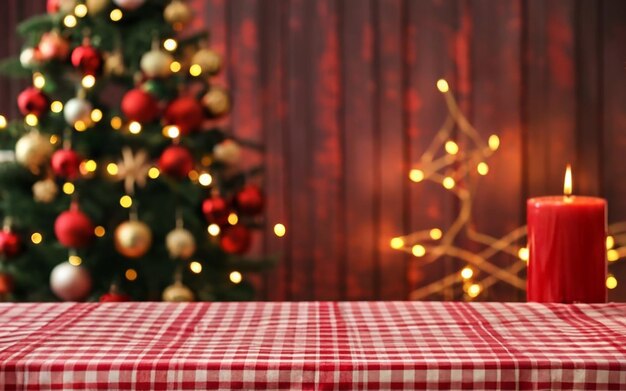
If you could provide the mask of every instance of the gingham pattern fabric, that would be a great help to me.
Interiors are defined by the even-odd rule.
[[[187,389],[344,389],[354,390],[395,389],[626,389],[626,304],[564,305],[557,304],[380,302],[304,303],[136,303],[78,304],[74,303],[0,304],[0,385],[9,390],[139,389],[146,390]]]

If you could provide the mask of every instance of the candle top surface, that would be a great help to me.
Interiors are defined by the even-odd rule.
[[[578,205],[592,205],[602,206],[606,205],[606,200],[602,198],[598,197],[584,196],[567,196],[561,195],[563,196],[548,196],[536,197],[528,199],[527,203],[529,206],[532,205],[536,207],[547,206],[555,206]]]

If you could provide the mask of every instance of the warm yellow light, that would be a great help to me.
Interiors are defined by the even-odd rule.
[[[97,165],[96,161],[92,160],[88,160],[84,163],[84,167],[87,172],[93,172],[97,169]]]
[[[155,167],[151,167],[148,172],[148,176],[152,179],[155,179],[159,177],[160,173],[159,169]]]
[[[170,69],[172,73],[176,73],[180,71],[182,67],[182,65],[177,61],[173,61],[170,65]]]
[[[25,116],[25,120],[26,124],[33,127],[38,125],[38,120],[37,116],[31,113],[32,114],[28,114]]]
[[[446,80],[444,79],[439,79],[437,82],[437,87],[440,92],[445,93],[449,91],[449,86]]]
[[[96,237],[103,237],[106,233],[106,231],[104,227],[102,226],[96,226],[94,230],[94,233]]]
[[[200,65],[198,64],[192,64],[189,70],[190,75],[194,76],[195,77],[200,76],[202,73],[202,69]]]
[[[445,143],[445,148],[446,152],[452,155],[456,155],[459,151],[459,148],[457,143],[451,140],[450,140]]]
[[[417,244],[412,247],[412,254],[417,257],[422,257],[426,254],[426,250],[424,246],[419,244]]]
[[[87,129],[87,125],[84,121],[80,120],[79,120],[74,123],[74,128],[79,132],[85,131]]]
[[[75,8],[74,7],[74,12],[75,16],[81,18],[86,16],[88,12],[88,9],[86,5],[84,4],[77,4]]]
[[[607,251],[607,258],[609,262],[614,262],[618,260],[619,260],[620,256],[618,251],[614,249],[611,249]]]
[[[63,103],[57,100],[52,102],[50,108],[53,113],[58,113],[62,112],[63,108]]]
[[[455,187],[456,183],[454,179],[452,177],[448,176],[443,179],[442,184],[446,189],[451,189]]]
[[[118,168],[117,164],[113,163],[109,163],[106,168],[108,173],[113,176],[118,174]]]
[[[121,10],[116,8],[111,11],[109,16],[112,21],[116,22],[121,20],[123,16],[123,14]]]
[[[211,165],[212,161],[212,157],[209,155],[203,155],[201,159],[201,163],[203,166],[207,166]]]
[[[94,76],[92,75],[85,75],[82,79],[81,84],[83,87],[88,89],[91,88],[95,85],[96,80]]]
[[[189,266],[190,269],[193,273],[198,274],[202,272],[202,265],[200,262],[194,261],[190,263]]]
[[[133,269],[127,269],[125,273],[125,278],[130,281],[132,281],[136,280],[138,275],[136,271]]]
[[[142,128],[141,124],[139,122],[133,121],[129,124],[129,132],[133,134],[138,134],[141,132]]]
[[[59,139],[58,136],[53,134],[53,135],[50,136],[50,140],[49,138],[51,144],[54,145],[58,142]]]
[[[79,256],[75,255],[70,255],[68,259],[68,261],[71,265],[76,266],[80,266],[82,262],[82,260]]]
[[[529,249],[526,247],[521,247],[518,251],[518,256],[520,260],[527,262],[529,259]]]
[[[411,169],[409,175],[410,180],[417,183],[417,182],[421,182],[424,178],[424,173],[422,170],[418,169]]]
[[[614,289],[617,287],[618,283],[617,279],[612,275],[609,275],[606,280],[606,287],[609,289]]]
[[[65,194],[69,195],[73,194],[75,190],[75,185],[70,182],[66,182],[65,184],[64,182],[62,189]]]
[[[607,249],[611,249],[614,247],[615,243],[614,237],[609,235],[609,236],[606,237],[606,247]]]
[[[434,228],[435,229],[431,229],[429,233],[432,240],[440,240],[443,234],[441,230],[442,229]]]
[[[239,284],[242,280],[242,276],[240,272],[236,271],[234,271],[230,273],[229,278],[231,282],[235,284]]]
[[[489,171],[489,167],[487,163],[483,162],[480,162],[477,166],[477,172],[481,175],[487,175]]]
[[[215,224],[210,224],[207,229],[208,233],[212,236],[216,236],[220,234],[220,229],[219,225]]]
[[[37,244],[41,243],[43,238],[41,233],[37,232],[35,232],[31,235],[31,239],[32,243]]]
[[[123,123],[121,118],[117,116],[111,118],[110,124],[113,129],[118,130],[122,128]]]
[[[103,118],[103,114],[101,110],[99,109],[93,109],[90,115],[92,121],[94,122],[98,122]]]
[[[46,82],[45,78],[42,73],[36,72],[33,75],[33,84],[36,88],[41,89],[45,86]]]
[[[192,181],[197,181],[199,177],[199,173],[195,170],[191,170],[188,174],[188,178]]]
[[[177,41],[171,38],[167,38],[163,43],[163,46],[166,50],[171,52],[176,50],[178,46],[178,45]]]
[[[481,285],[477,284],[472,284],[468,287],[467,291],[467,295],[472,298],[474,298],[478,296],[481,293],[482,289]]]
[[[390,245],[392,249],[396,249],[396,250],[400,249],[404,247],[405,243],[404,239],[400,237],[395,237],[390,240]]]
[[[131,197],[129,195],[125,195],[121,197],[119,201],[120,205],[125,208],[129,208],[131,207],[133,202]]]
[[[229,224],[234,225],[236,225],[237,224],[239,220],[237,214],[235,213],[230,213],[227,219]]]
[[[278,237],[284,237],[286,233],[286,229],[285,225],[281,224],[282,223],[278,223],[274,225],[274,234]]]
[[[499,148],[500,144],[500,140],[498,136],[494,134],[489,137],[488,142],[489,147],[492,151],[496,151]]]
[[[564,180],[564,185],[563,189],[564,195],[569,196],[572,194],[572,180],[571,165],[567,163]]]
[[[8,122],[5,116],[1,115],[0,116],[0,129],[3,129],[7,127],[8,123]]]
[[[163,128],[163,135],[172,139],[176,138],[180,136],[180,131],[178,127],[172,125],[168,125]]]
[[[63,23],[66,27],[71,28],[75,27],[77,24],[77,20],[75,16],[70,14],[68,16],[67,14],[63,20]]]
[[[474,273],[473,269],[469,268],[471,267],[466,267],[461,270],[461,277],[465,280],[471,279],[473,277]]]
[[[207,186],[211,185],[212,181],[212,176],[208,173],[203,173],[199,175],[198,179],[199,183],[203,186]]]

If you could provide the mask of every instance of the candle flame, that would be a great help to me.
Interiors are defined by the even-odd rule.
[[[571,166],[569,163],[566,167],[566,169],[564,181],[564,195],[569,197],[572,193],[572,179]]]

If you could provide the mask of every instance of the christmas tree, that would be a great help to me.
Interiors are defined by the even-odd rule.
[[[48,0],[48,13],[26,20],[18,27],[25,43],[19,58],[5,60],[0,69],[7,75],[31,79],[33,84],[18,95],[17,104],[23,117],[8,121],[1,116],[0,210],[5,224],[0,236],[0,295],[8,300],[128,300],[234,300],[254,298],[253,287],[242,278],[242,272],[257,272],[271,265],[272,260],[245,258],[253,237],[251,230],[262,226],[263,196],[260,185],[261,167],[242,167],[239,160],[243,148],[259,148],[234,138],[218,124],[230,109],[230,98],[226,90],[212,81],[223,65],[220,56],[209,47],[208,33],[185,33],[184,27],[193,16],[190,7],[181,0]]]

